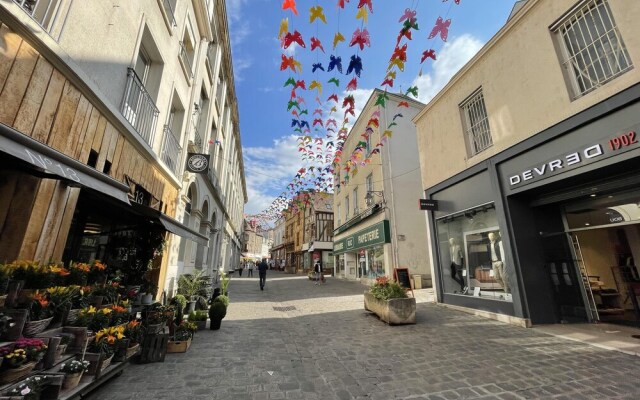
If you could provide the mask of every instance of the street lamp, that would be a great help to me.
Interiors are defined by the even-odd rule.
[[[365,196],[365,201],[368,207],[369,206],[373,203],[373,195],[379,196],[382,197],[382,203],[386,205],[386,202],[383,191],[367,191],[367,193]]]

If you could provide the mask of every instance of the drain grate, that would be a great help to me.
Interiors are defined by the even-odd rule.
[[[284,307],[273,307],[274,312],[275,311],[279,311],[284,312],[296,310],[296,307],[294,306],[286,306]]]

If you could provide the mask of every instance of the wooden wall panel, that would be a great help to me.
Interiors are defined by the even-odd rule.
[[[13,126],[18,130],[28,135],[31,135],[47,89],[53,72],[53,66],[43,57],[39,57],[30,81],[24,98],[16,116]]]
[[[104,116],[100,115],[91,146],[91,149],[99,153],[103,138],[104,138],[104,133],[106,128],[107,122],[106,118]]]
[[[54,260],[62,260],[62,257],[69,233],[73,217],[79,197],[81,189],[79,188],[70,188],[65,207],[64,212],[60,226],[56,236],[55,245],[52,253],[50,257]]]
[[[66,79],[64,77],[61,73],[54,69],[41,107],[31,136],[38,141],[45,143],[49,135],[58,107],[58,105]]]
[[[80,92],[68,81],[66,81],[60,101],[52,129],[46,143],[51,147],[63,153],[68,154],[71,150],[66,148],[68,138],[77,110],[80,98]]]
[[[0,197],[0,232],[3,231],[4,224],[9,213],[12,199],[16,190],[19,176],[10,170],[0,170],[0,193],[3,193]],[[0,259],[0,265],[5,260]]]
[[[112,167],[110,175],[114,177],[119,180],[123,180],[116,174],[116,167],[120,164],[124,146],[126,139],[120,134],[118,134],[116,146],[114,154],[112,160]]]
[[[81,161],[80,157],[82,153],[84,146],[86,142],[86,138],[88,129],[94,109],[90,103],[86,112],[84,120],[77,139],[78,139],[77,143],[76,143],[74,152],[70,154],[73,158]]]
[[[4,88],[7,78],[12,67],[20,46],[23,41],[21,37],[12,31],[4,24],[0,28],[0,91]]]
[[[117,133],[115,129],[111,124],[107,122],[104,133],[103,138],[98,151],[98,159],[96,165],[96,169],[102,172],[104,169],[105,162],[107,159],[107,155],[109,151],[111,144],[112,140],[115,141]]]
[[[64,144],[64,148],[67,149],[66,154],[74,155],[78,151],[78,147],[81,147],[84,140],[84,133],[83,129],[86,125],[90,116],[91,106],[87,98],[81,95],[79,101],[73,121],[66,139],[66,143]]]
[[[3,88],[0,94],[0,99],[2,99],[2,107],[0,107],[0,122],[10,125],[14,122],[17,113],[28,86],[32,74],[39,56],[38,52],[26,42],[23,41],[21,44]]]
[[[99,111],[95,108],[91,109],[91,113],[85,134],[83,143],[78,159],[82,163],[86,164],[88,159],[93,142],[98,123],[101,115]]]
[[[19,256],[20,259],[25,259],[34,260],[38,244],[40,240],[46,218],[49,212],[49,207],[53,197],[55,187],[58,181],[47,179],[42,179],[36,194],[34,205],[29,216],[22,222],[27,224],[27,227]]]
[[[15,173],[19,182],[11,199],[10,211],[8,214],[2,230],[0,233],[0,259],[4,262],[11,262],[21,257],[21,250],[25,234],[30,224],[30,218],[39,186],[40,179],[28,174],[20,173]]]
[[[40,234],[33,259],[46,261],[51,258],[55,244],[54,238],[56,238],[61,225],[70,188],[63,182],[56,180],[54,181],[54,188],[52,192],[51,202],[47,206],[48,210]]]

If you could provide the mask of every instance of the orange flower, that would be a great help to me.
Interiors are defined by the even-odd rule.
[[[117,313],[123,313],[127,311],[125,308],[120,306],[114,305],[113,307],[112,305],[112,310]]]
[[[106,339],[109,344],[114,344],[116,340],[116,337],[112,335],[108,335]]]
[[[49,302],[43,294],[36,294],[33,296],[33,300],[37,301],[40,305],[43,308],[48,306]]]
[[[128,328],[134,328],[138,326],[139,324],[140,326],[140,322],[136,320],[135,320],[128,322]]]
[[[90,271],[90,267],[88,264],[84,263],[83,263],[72,264],[72,268],[78,270],[82,272],[88,273]]]
[[[96,270],[102,271],[106,269],[107,268],[105,264],[101,263],[99,260],[95,260],[93,266],[93,268],[98,269]]]

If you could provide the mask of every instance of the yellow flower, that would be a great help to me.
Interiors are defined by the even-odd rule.
[[[103,314],[108,314],[112,312],[112,310],[108,308],[102,308],[101,310]]]
[[[85,309],[87,314],[92,314],[97,312],[97,309],[93,306],[89,306],[88,309]]]

